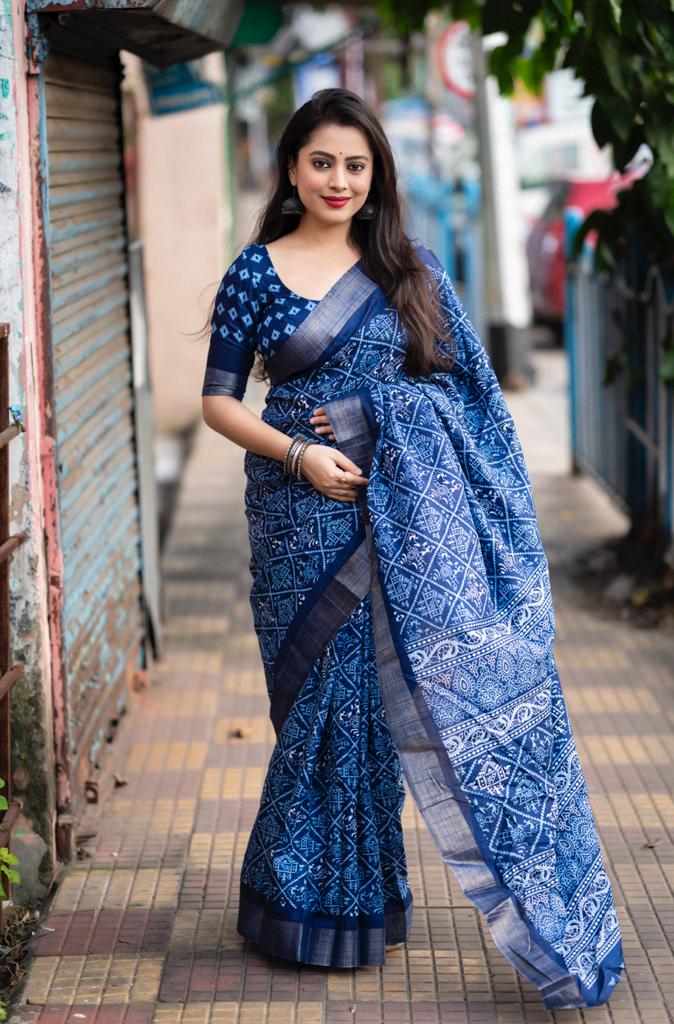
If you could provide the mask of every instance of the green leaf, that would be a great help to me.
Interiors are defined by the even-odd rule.
[[[592,128],[597,142],[600,146],[608,142],[613,144],[618,140],[626,142],[633,127],[634,111],[632,104],[627,104],[619,97],[615,95],[602,95],[596,99],[592,112]],[[599,136],[595,130],[595,126],[600,132]],[[604,140],[600,142],[600,134]]]
[[[667,126],[662,124],[651,124],[646,126],[644,133],[648,143],[654,151],[657,159],[658,157],[664,164],[670,177],[674,178],[674,140],[672,136],[671,125]]]
[[[567,47],[562,64],[564,68],[576,69],[583,66],[588,48],[588,43],[586,37],[582,32],[578,31],[572,36]]]
[[[15,854],[11,853],[7,847],[2,847],[0,850],[0,861],[10,864],[18,864],[19,862],[18,858]]]
[[[597,229],[600,233],[603,228],[605,229],[607,220],[609,216],[608,212],[603,210],[596,210],[591,212],[579,226],[574,236],[571,253],[571,258],[576,259],[581,255],[584,242],[588,233],[592,230]]]
[[[612,143],[614,136],[614,124],[608,116],[600,100],[595,98],[591,113],[591,126],[593,135],[597,144],[601,148],[607,144]]]
[[[0,794],[0,810],[7,810],[8,808],[8,803],[6,797]]]
[[[556,17],[560,14],[564,20],[570,20],[573,16],[573,4],[572,0],[544,0],[542,7],[544,13],[549,17]]]
[[[671,67],[674,62],[674,33],[673,29],[674,19],[670,19],[661,23],[657,23],[650,19],[644,19],[642,32],[640,34],[640,38],[648,50],[649,54],[657,59],[664,58],[665,63]]]
[[[669,188],[669,194],[667,197],[664,210],[665,222],[670,232],[674,235],[674,184],[670,183]]]
[[[627,55],[621,50],[615,37],[609,33],[599,33],[596,39],[596,45],[602,60],[603,68],[614,91],[626,99],[631,100],[630,91],[625,81],[623,71],[625,61]]]
[[[497,79],[500,93],[508,96],[514,90],[514,81],[511,69],[511,63],[514,58],[508,44],[497,47],[490,53],[488,61],[489,73]]]
[[[626,139],[618,138],[613,142],[613,152],[614,164],[618,169],[622,169],[634,155],[642,142],[646,141],[644,137],[642,127],[637,124],[631,125],[629,134]]]
[[[621,20],[622,6],[621,0],[609,0],[609,3],[611,11],[616,27],[620,27]]]
[[[649,172],[642,181],[642,185],[647,194],[647,197],[655,208],[663,209],[666,205],[671,188],[671,183],[664,164],[657,160],[651,168]]]
[[[659,375],[662,380],[666,382],[674,381],[674,348],[668,348],[663,354],[660,361]]]

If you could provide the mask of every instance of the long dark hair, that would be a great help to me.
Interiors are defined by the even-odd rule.
[[[316,129],[325,124],[336,124],[356,127],[366,136],[373,155],[373,175],[368,199],[376,207],[372,220],[352,218],[348,237],[361,253],[363,270],[383,291],[396,310],[409,336],[404,369],[411,377],[421,376],[436,370],[447,370],[453,363],[455,349],[452,338],[447,334],[433,276],[404,230],[402,201],[399,193],[395,161],[387,138],[380,123],[368,104],[352,91],[339,88],[327,88],[318,91],[292,115],[276,147],[276,172],[268,198],[258,218],[250,243],[269,243],[293,231],[297,226],[297,216],[281,215],[281,204],[292,192],[288,171],[289,165],[297,163],[299,150],[305,146]],[[252,372],[257,379],[267,379],[262,362],[259,358]],[[449,355],[439,352],[436,345],[436,336],[450,343]]]

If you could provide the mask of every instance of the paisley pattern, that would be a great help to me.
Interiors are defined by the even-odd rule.
[[[270,700],[294,673],[300,686],[280,729],[243,867],[239,930],[272,952],[317,963],[383,962],[383,944],[407,936],[412,914],[400,829],[400,769],[443,857],[486,918],[498,947],[539,990],[548,1009],[596,1005],[608,999],[623,970],[620,930],[553,655],[555,624],[547,565],[519,438],[488,359],[441,264],[429,249],[418,247],[436,284],[457,355],[452,369],[413,379],[403,370],[407,333],[385,297],[359,270],[308,311],[283,340],[283,367],[298,367],[268,390],[263,420],[286,432],[314,436],[308,416],[324,403],[340,448],[362,467],[369,481],[354,504],[331,501],[304,481],[287,481],[278,462],[246,452],[246,508],[251,546],[252,606]],[[280,338],[270,339],[269,326],[276,323],[270,281],[287,303],[292,298],[278,279],[264,246],[249,246],[222,281],[225,293],[242,271],[248,274],[230,297],[238,303],[222,323],[216,316],[205,384],[240,397],[255,347],[272,367],[279,364]],[[342,321],[351,296],[355,314],[306,367],[311,325]],[[312,630],[333,624],[326,648],[305,673],[301,656]],[[366,598],[358,599],[362,557],[368,561],[370,585]],[[255,317],[232,349],[229,342],[248,311]],[[383,786],[371,790],[372,772],[384,766]],[[391,824],[385,843],[377,842],[384,818]]]

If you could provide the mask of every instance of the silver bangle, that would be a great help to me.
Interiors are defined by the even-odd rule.
[[[302,450],[303,450],[304,441],[302,438],[299,442],[296,448],[290,461],[290,471],[292,476],[295,477],[297,476],[297,467]]]
[[[298,434],[294,436],[286,452],[283,463],[285,475],[294,475],[293,471],[299,451],[301,448],[304,441],[303,436]]]
[[[297,466],[296,474],[298,481],[303,479],[301,470],[301,466],[304,455],[309,445],[318,443],[313,439],[307,439],[303,445],[300,451]]]
[[[288,475],[290,472],[290,467],[291,461],[300,443],[300,438],[296,436],[292,438],[292,439],[284,457],[283,464],[284,472]]]

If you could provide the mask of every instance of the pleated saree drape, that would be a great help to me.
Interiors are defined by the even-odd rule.
[[[370,477],[355,503],[332,502],[305,481],[287,480],[279,462],[246,452],[246,509],[251,547],[251,605],[262,654],[277,745],[243,868],[238,930],[271,952],[308,962],[347,966],[384,961],[384,944],[408,936],[413,910],[399,837],[400,770],[441,855],[486,920],[499,950],[536,986],[547,1008],[594,1006],[607,1000],[623,969],[620,930],[553,654],[555,626],[547,564],[519,439],[489,361],[442,266],[430,249],[418,247],[438,285],[447,325],[457,344],[452,370],[412,379],[403,370],[406,334],[382,292],[357,265],[349,270],[266,360],[272,382],[262,419],[283,430],[316,438],[308,417],[324,404],[340,448]],[[330,886],[321,866],[329,856],[325,829],[343,844],[345,834],[354,836],[352,913],[311,905],[310,894]],[[356,719],[334,713],[337,683],[327,699],[321,686],[339,670],[355,679]],[[341,824],[334,782],[341,784],[346,807],[359,806],[350,831]],[[340,775],[340,729],[351,758],[343,779]],[[294,800],[303,785],[311,797]]]

